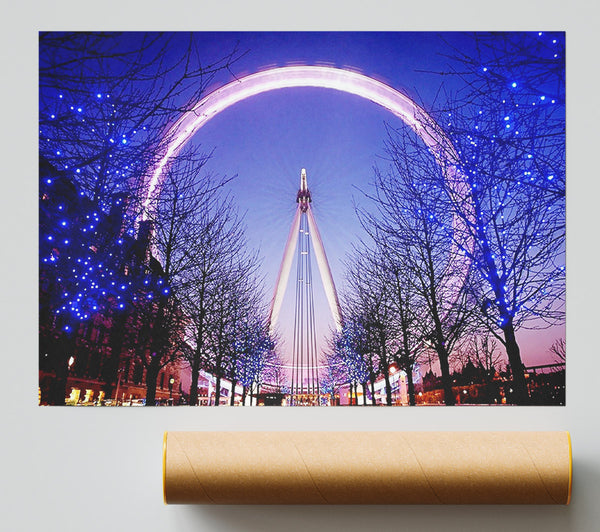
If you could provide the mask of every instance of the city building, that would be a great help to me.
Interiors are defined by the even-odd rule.
[[[125,229],[127,203],[124,195],[114,195],[110,213],[98,213],[94,205],[69,178],[40,157],[40,258],[39,281],[39,400],[41,404],[97,405],[110,404],[143,404],[147,391],[148,366],[144,364],[152,337],[148,335],[148,329],[140,326],[141,321],[150,326],[157,304],[149,295],[155,284],[161,282],[162,268],[158,260],[152,256],[150,242],[150,226],[142,224],[136,235]],[[72,265],[89,264],[89,271],[103,267],[101,276],[114,275],[120,285],[112,291],[102,291],[104,297],[82,302],[83,314],[71,315],[64,297],[73,289],[72,277],[83,279],[87,273],[86,269],[66,271]],[[167,355],[157,374],[156,385],[156,404],[178,404],[184,397],[180,380],[187,367],[174,356]],[[90,236],[80,234],[92,216],[95,230]],[[75,241],[79,236],[86,236],[80,241]],[[183,335],[182,329],[175,334]]]

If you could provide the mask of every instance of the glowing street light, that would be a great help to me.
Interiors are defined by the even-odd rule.
[[[171,377],[169,380],[169,391],[170,393],[169,398],[172,405],[172,393],[173,385],[175,381],[175,380],[171,375]]]

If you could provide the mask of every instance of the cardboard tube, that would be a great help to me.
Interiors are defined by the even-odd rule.
[[[165,503],[212,504],[568,504],[570,500],[572,469],[570,436],[567,432],[167,432],[164,437],[163,462],[163,482]]]

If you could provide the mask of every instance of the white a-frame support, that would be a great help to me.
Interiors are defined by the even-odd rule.
[[[309,231],[313,237],[311,239],[322,282],[333,319],[337,330],[341,330],[342,324],[342,317],[337,293],[322,241],[311,207],[311,197],[307,185],[305,169],[302,169],[300,187],[297,198],[298,205],[287,240],[271,303],[270,316],[270,328],[273,329],[278,319],[290,272],[299,234],[301,217],[304,213],[307,218]]]

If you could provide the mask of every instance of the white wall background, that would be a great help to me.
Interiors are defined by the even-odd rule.
[[[599,429],[600,379],[598,334],[600,317],[598,205],[597,126],[600,121],[597,30],[599,9],[585,0],[504,1],[493,3],[472,0],[404,2],[394,1],[347,2],[335,1],[255,2],[114,1],[81,2],[64,0],[52,2],[21,1],[3,4],[0,36],[2,109],[1,146],[3,164],[0,176],[1,280],[0,409],[2,416],[0,483],[0,530],[13,531],[217,531],[342,530],[346,532],[370,530],[461,531],[600,531],[600,456]],[[337,409],[98,409],[38,408],[37,399],[37,31],[62,29],[147,30],[293,29],[304,30],[567,30],[568,132],[568,363],[566,407]],[[574,466],[573,498],[570,507],[512,506],[449,507],[401,506],[333,507],[163,506],[160,468],[163,430],[570,430],[573,438]]]

